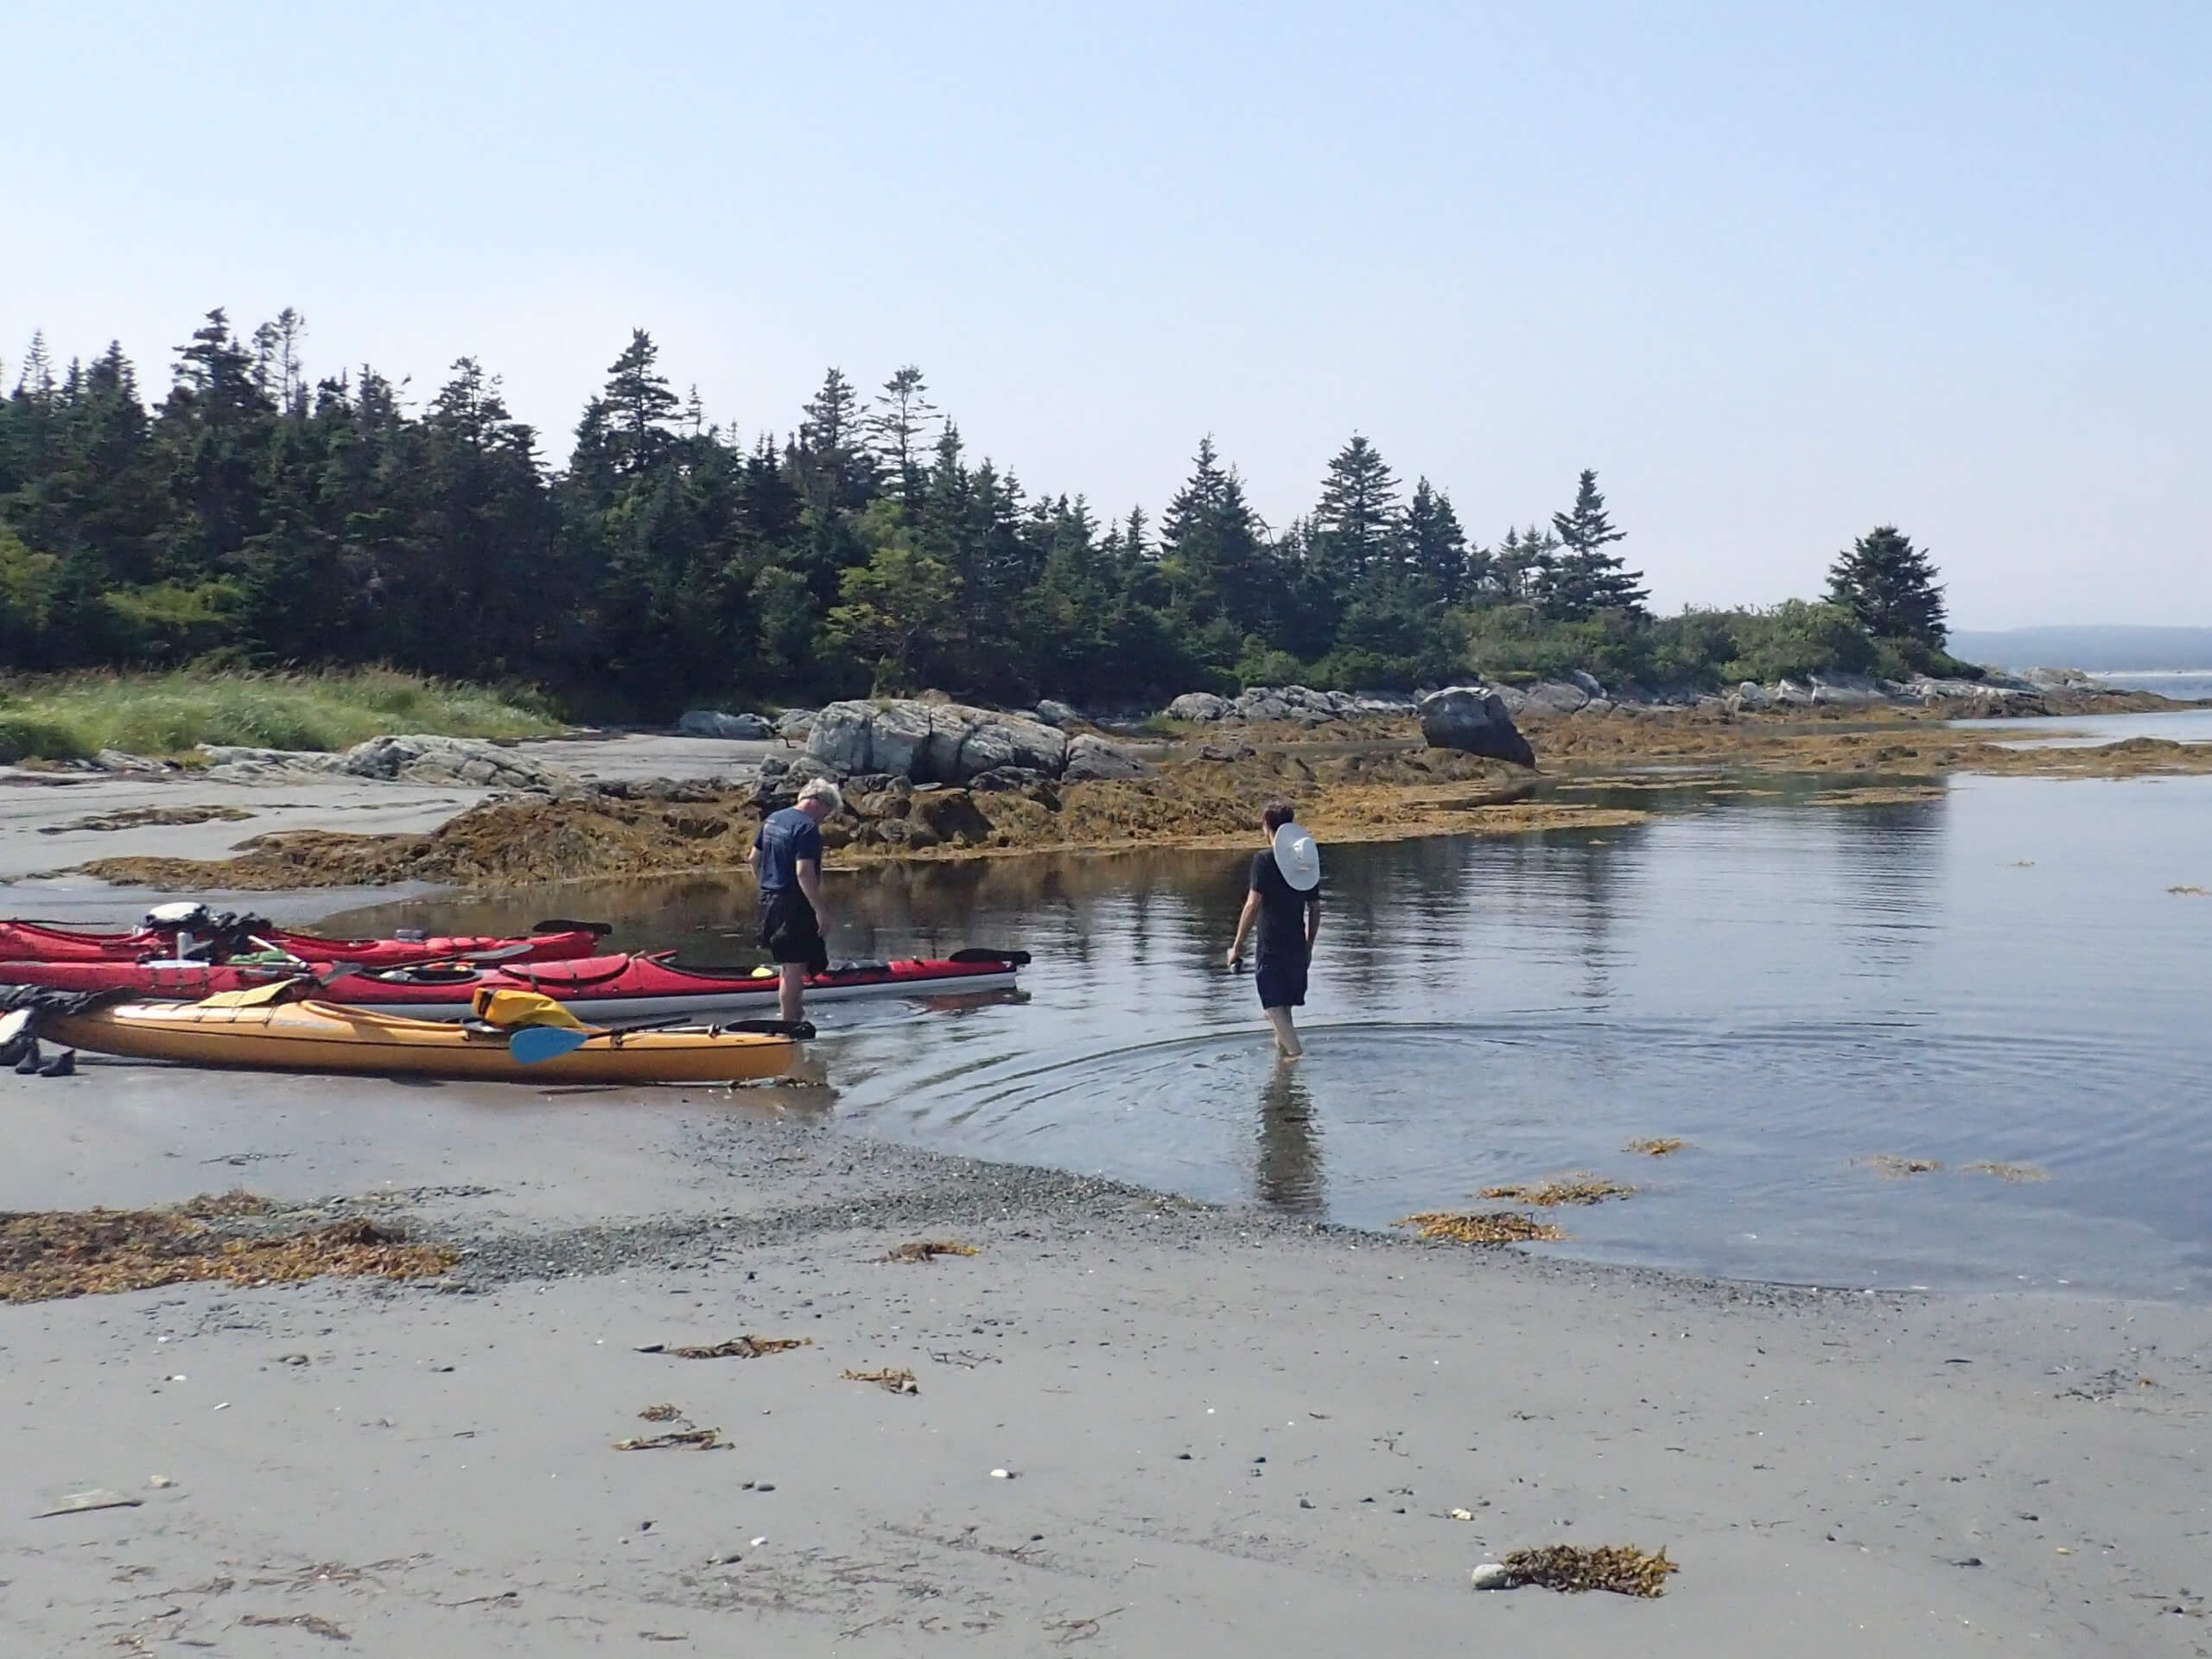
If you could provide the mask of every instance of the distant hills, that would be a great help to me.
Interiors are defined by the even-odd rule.
[[[2090,671],[2139,671],[2155,670],[2212,670],[2212,628],[2140,626],[2053,626],[1998,631],[1954,630],[1948,637],[1948,650],[1965,660],[2014,671],[2037,666],[2070,667]]]

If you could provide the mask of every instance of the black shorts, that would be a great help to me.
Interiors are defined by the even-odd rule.
[[[777,964],[800,963],[817,975],[827,969],[829,957],[816,912],[802,891],[791,890],[762,893],[760,903],[760,943]]]
[[[1259,1000],[1263,1009],[1301,1007],[1305,1004],[1309,964],[1304,953],[1285,952],[1276,956],[1262,956],[1255,973]]]

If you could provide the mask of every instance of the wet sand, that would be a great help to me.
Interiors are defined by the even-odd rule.
[[[0,1308],[0,1347],[15,1388],[0,1529],[0,1624],[24,1653],[321,1651],[404,1655],[577,1655],[681,1639],[695,1652],[1337,1654],[1373,1645],[1682,1655],[2032,1653],[2184,1656],[2205,1652],[2206,1409],[2212,1402],[2212,1314],[2096,1300],[1895,1298],[1732,1286],[1334,1231],[1053,1173],[944,1159],[836,1135],[826,1090],[540,1092],[89,1068],[73,1082],[0,1077],[9,1146],[0,1207],[151,1204],[237,1184],[286,1198],[370,1195],[378,1217],[465,1252],[444,1284],[191,1287]],[[1661,1601],[1468,1588],[1476,1562],[1551,1541],[1665,1547],[1681,1568]],[[810,1338],[810,1345],[755,1359],[684,1360],[638,1350],[741,1336]],[[615,1451],[611,1442],[684,1427],[717,1428],[734,1449]],[[918,1266],[880,1260],[898,1243],[945,1236],[979,1249]],[[139,1497],[141,1507],[31,1518],[92,1486]],[[842,1371],[908,1369],[919,1392],[894,1395]]]

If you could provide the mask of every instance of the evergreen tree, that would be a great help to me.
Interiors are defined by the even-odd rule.
[[[1538,582],[1535,600],[1545,614],[1560,620],[1577,620],[1605,611],[1620,611],[1637,616],[1643,616],[1648,591],[1641,584],[1641,573],[1626,569],[1624,559],[1605,550],[1624,538],[1624,533],[1611,524],[1594,470],[1586,469],[1580,475],[1576,500],[1571,511],[1554,514],[1553,529],[1560,550]]]
[[[1189,479],[1171,500],[1161,518],[1160,571],[1168,603],[1179,620],[1203,638],[1213,658],[1225,667],[1236,661],[1245,636],[1271,632],[1283,608],[1283,583],[1259,518],[1250,506],[1236,470],[1222,465],[1210,434],[1202,441]],[[1131,538],[1141,537],[1141,525],[1132,523]]]
[[[1313,556],[1325,587],[1339,598],[1374,565],[1395,565],[1399,562],[1402,516],[1397,499],[1398,480],[1379,453],[1363,435],[1355,435],[1331,461],[1313,521]]]
[[[1948,636],[1944,592],[1933,562],[1894,525],[1880,525],[1855,541],[1853,549],[1839,556],[1830,570],[1829,600],[1850,611],[1869,638],[1910,642],[1933,651],[1942,651]]]
[[[925,451],[929,427],[938,410],[927,399],[925,382],[919,367],[911,365],[900,368],[886,383],[865,425],[883,466],[897,485],[903,507],[910,515],[918,511],[923,488],[922,456]]]
[[[1419,480],[1404,516],[1406,556],[1414,574],[1425,583],[1432,595],[1447,603],[1458,603],[1469,594],[1470,561],[1466,538],[1446,493],[1434,489],[1425,476]]]
[[[867,448],[868,434],[856,390],[839,369],[827,370],[822,386],[804,407],[792,454],[801,492],[820,524],[826,527],[834,514],[860,510],[874,496],[874,463]]]

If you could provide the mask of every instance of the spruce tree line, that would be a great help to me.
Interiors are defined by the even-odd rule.
[[[1612,677],[1714,679],[1749,665],[1782,612],[1651,616],[1592,471],[1581,473],[1571,506],[1484,547],[1465,535],[1447,492],[1421,476],[1408,491],[1368,438],[1355,435],[1332,460],[1312,512],[1277,529],[1264,523],[1209,437],[1161,514],[1102,518],[1081,495],[1033,494],[988,457],[976,458],[910,365],[869,395],[831,369],[789,435],[739,442],[668,381],[650,335],[637,330],[582,415],[565,467],[554,467],[480,365],[464,358],[422,406],[370,367],[309,382],[302,361],[305,320],[289,309],[242,339],[219,309],[177,351],[171,388],[149,409],[120,348],[60,367],[35,339],[0,410],[0,666],[16,672],[132,665],[391,664],[443,677],[537,683],[588,714],[659,716],[692,701],[787,701],[935,686],[1007,703],[1046,696],[1129,705],[1193,688],[1292,681],[1352,689],[1585,666]],[[1944,618],[1932,566],[1895,529],[1882,528],[1838,563],[1831,596],[1781,629],[1811,666],[1918,666],[1940,657]]]

